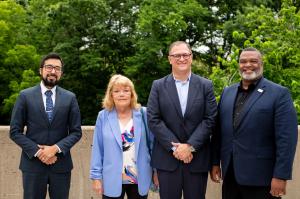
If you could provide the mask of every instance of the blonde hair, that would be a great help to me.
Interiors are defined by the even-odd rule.
[[[114,86],[127,86],[130,88],[131,92],[131,100],[130,105],[132,109],[137,109],[141,107],[141,106],[137,101],[137,96],[136,91],[135,91],[133,82],[128,78],[125,76],[119,74],[115,74],[110,78],[106,91],[105,95],[102,102],[102,107],[110,111],[115,107],[115,105],[112,96],[112,90]]]

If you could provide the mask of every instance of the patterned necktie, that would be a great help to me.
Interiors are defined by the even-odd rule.
[[[47,90],[45,93],[46,97],[46,111],[49,121],[51,122],[53,118],[53,101],[51,97],[53,93],[52,92],[51,90]]]

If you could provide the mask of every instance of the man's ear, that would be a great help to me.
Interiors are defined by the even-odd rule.
[[[42,70],[44,69],[40,67],[39,70],[39,74],[42,75]]]
[[[168,56],[168,60],[171,65],[171,60],[170,56]]]

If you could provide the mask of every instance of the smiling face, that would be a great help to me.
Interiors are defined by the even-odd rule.
[[[170,49],[169,56],[168,55],[169,62],[172,66],[172,73],[177,74],[185,74],[190,73],[191,69],[192,59],[192,53],[191,51],[185,43],[180,43],[176,45],[175,45]]]
[[[260,52],[256,51],[243,51],[240,56],[239,63],[239,72],[241,76],[243,81],[246,81],[251,82],[255,81],[262,76],[263,72],[263,68],[262,59]]]
[[[103,108],[104,108],[110,111],[115,107],[120,108],[127,108],[136,109],[140,108],[140,104],[137,101],[137,96],[136,91],[135,91],[133,82],[128,78],[125,76],[119,74],[115,74],[110,78],[102,103]]]
[[[55,59],[52,58],[45,60],[44,64],[40,69],[40,74],[43,82],[46,87],[50,89],[57,85],[62,75],[62,64],[60,60],[59,59]]]
[[[117,109],[120,108],[131,108],[131,101],[132,95],[131,88],[128,86],[120,85],[117,85],[113,86],[111,93],[114,104]]]

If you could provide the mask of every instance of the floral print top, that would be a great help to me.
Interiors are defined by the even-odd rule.
[[[122,179],[122,183],[125,184],[137,184],[137,169],[135,157],[135,153],[134,132],[133,121],[132,119],[124,126],[119,122],[121,133],[123,152],[123,162]]]

